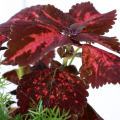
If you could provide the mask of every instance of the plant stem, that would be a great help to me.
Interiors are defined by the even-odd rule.
[[[56,73],[57,67],[54,71],[53,77],[51,82],[55,81],[54,80],[54,78]]]
[[[21,78],[24,74],[24,72],[23,67],[19,67],[19,70],[20,80]]]
[[[71,48],[71,45],[66,45],[66,52],[69,52]]]
[[[17,74],[19,79],[21,79],[21,78],[24,74],[24,72],[23,67],[19,67],[19,69],[16,69]]]
[[[78,51],[80,48],[77,48],[74,52],[70,62],[69,64],[70,66],[73,61],[75,57],[75,55]]]
[[[64,58],[63,61],[63,66],[67,66],[68,58]]]

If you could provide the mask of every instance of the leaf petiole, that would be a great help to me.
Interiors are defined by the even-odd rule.
[[[69,65],[71,65],[75,57],[76,52],[77,53],[80,48],[77,48],[74,52],[70,62]]]
[[[15,70],[17,73],[19,79],[22,79],[20,78],[24,75],[24,71],[22,66],[21,68],[19,65],[19,69],[15,69]]]

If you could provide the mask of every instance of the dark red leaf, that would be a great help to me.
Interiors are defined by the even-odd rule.
[[[10,64],[14,65],[19,64],[20,66],[24,66],[28,64],[30,64],[34,62],[39,60],[44,54],[58,46],[61,46],[69,44],[76,44],[71,41],[71,39],[66,36],[62,35],[54,30],[53,27],[48,27],[42,24],[39,24],[35,22],[27,21],[16,21],[12,26],[12,32],[10,37],[11,39],[8,43],[8,47],[10,48],[6,51],[4,55],[7,58],[1,63],[8,65]]]
[[[49,67],[54,68],[59,68],[68,73],[77,75],[78,74],[80,73],[78,72],[76,66],[72,65],[66,66],[64,66],[60,63],[58,61],[52,60],[51,62],[51,66]]]
[[[50,67],[51,68],[58,68],[62,67],[62,64],[60,62],[53,60],[51,60]]]
[[[67,66],[63,67],[63,70],[68,73],[78,75],[79,73],[77,70],[76,66],[72,65]]]
[[[57,50],[57,52],[61,58],[62,58],[65,52],[65,49],[67,49],[63,46],[64,47],[60,46]]]
[[[81,41],[89,42],[93,42],[98,43],[116,52],[120,53],[120,42],[119,44],[118,39],[115,38],[117,37],[111,37],[101,36],[96,34],[90,33],[81,33],[79,34],[75,35],[77,36],[71,36],[71,37],[73,40],[83,42]]]
[[[36,62],[33,67],[30,68],[31,73],[32,72],[39,71],[42,70],[40,71],[47,69],[48,68],[44,63],[42,60],[40,60]]]
[[[69,52],[67,52],[61,57],[64,58],[68,58],[73,56],[73,53]]]
[[[106,33],[104,32],[109,32],[109,29],[111,29],[113,24],[115,23],[114,20],[116,20],[115,16],[116,16],[115,12],[116,14],[116,10],[113,10],[113,11],[103,14],[102,14],[98,17],[93,19],[92,21],[88,23],[86,28],[85,29],[84,28],[82,32],[99,34],[102,35]]]
[[[10,21],[7,22],[2,24],[0,24],[0,48],[4,42],[9,41],[8,37],[9,37],[11,30],[10,30],[12,22]]]
[[[85,45],[84,43],[83,47],[82,58],[82,65],[80,69],[80,73],[81,73],[80,75],[83,80],[86,80],[84,81],[88,84],[91,83],[92,87],[95,88],[95,87],[98,88],[99,86],[103,86],[104,83],[105,85],[108,81],[109,85],[110,83],[117,84],[115,83],[120,83],[120,57],[116,56],[117,55],[112,54],[100,49],[94,47],[89,45]]]
[[[57,52],[61,58],[68,57],[66,58],[73,56],[74,50],[73,46],[66,46],[68,47],[64,46],[60,46],[57,50]]]
[[[8,40],[5,36],[0,35],[0,46],[1,48],[2,44]]]
[[[0,35],[1,33],[0,38],[0,46],[5,42],[9,40],[7,37],[9,37],[11,32],[10,27],[11,29],[11,24],[15,21],[19,20],[32,21],[36,21],[34,20],[38,17],[37,12],[39,11],[40,7],[40,5],[36,5],[38,6],[33,6],[29,8],[26,8],[22,10],[13,16],[6,22],[0,25]],[[2,36],[3,35],[5,36]]]
[[[85,90],[88,89],[88,86],[84,84],[82,80],[79,77],[60,70],[61,69],[48,69],[44,71],[39,71],[28,74],[23,76],[19,83],[19,85],[17,89],[17,92],[18,106],[20,106],[20,113],[22,113],[22,114],[26,113],[29,107],[29,104],[32,102],[30,98],[31,98],[35,101],[36,105],[38,103],[41,96],[42,96],[43,104],[45,107],[52,108],[56,105],[60,106],[61,111],[64,107],[66,111],[64,112],[68,111],[69,108],[70,110],[70,114],[82,115],[83,113],[83,109],[86,105],[87,100],[86,97],[88,96],[88,92]]]
[[[10,71],[9,71],[3,74],[2,76],[5,78],[7,77],[7,80],[13,83],[18,85],[19,80],[16,70],[12,70]],[[24,74],[30,73],[29,72],[29,70],[30,66],[26,66],[23,68]]]
[[[2,24],[0,24],[0,34],[5,36],[6,37],[9,37],[11,30],[10,29],[13,22],[12,21],[8,21]],[[3,37],[3,38],[4,38],[4,37]]]
[[[92,106],[87,103],[87,105],[84,109],[84,113],[80,118],[79,116],[78,120],[104,120],[104,119],[100,117],[96,111],[91,107]]]
[[[13,83],[18,85],[18,83],[19,79],[16,71],[14,70],[10,71],[9,71],[3,74],[3,77],[6,78],[7,76],[7,80]]]
[[[113,27],[111,25],[115,24],[114,23],[113,19],[114,21],[116,18],[115,19],[116,13],[115,15],[116,11],[117,10],[114,10],[108,13],[102,14],[99,13],[90,2],[84,2],[86,3],[77,4],[73,6],[72,5],[72,10],[71,8],[68,14],[72,16],[78,23],[82,23],[92,18],[93,18],[93,21],[92,21],[86,25],[88,26],[82,31],[85,32],[100,34],[105,34],[103,33],[108,32],[109,29]]]
[[[9,21],[13,21],[11,22],[19,20],[31,21],[35,21],[36,18],[39,17],[38,14],[37,14],[41,6],[42,5],[38,5],[36,6],[31,6],[30,8],[26,8],[22,10],[10,18]]]
[[[49,67],[50,60],[54,58],[55,57],[55,53],[53,49],[52,51],[49,52],[43,56],[41,60],[42,60],[47,67]]]
[[[48,5],[50,4],[42,6],[41,6],[40,10],[38,14],[39,14],[39,18],[36,19],[36,20],[41,22],[47,25],[51,25],[55,27],[56,28],[61,32],[67,28],[65,27],[69,27],[72,23],[73,24],[77,22],[69,15],[64,13],[58,9],[56,8],[52,5]]]
[[[84,27],[85,29],[88,22],[89,23],[90,22],[94,19],[92,18],[82,23],[75,23],[69,26],[70,27],[66,29],[68,30],[62,30],[63,33],[67,36],[72,36],[77,35],[77,34],[82,32]]]
[[[78,23],[83,22],[84,22],[89,19],[98,17],[99,15],[100,17],[100,13],[92,6],[94,5],[89,2],[86,2],[84,3],[73,5],[71,9],[70,9],[68,14],[72,16]]]

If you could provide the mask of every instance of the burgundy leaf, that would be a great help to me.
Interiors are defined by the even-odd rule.
[[[68,73],[78,75],[79,73],[77,70],[77,69],[74,65],[64,66],[60,63],[58,61],[52,60],[51,61],[51,66],[49,67],[54,68],[59,68]]]
[[[66,49],[63,45],[63,47],[60,46],[57,50],[57,52],[61,58],[62,58],[65,52],[65,48]]]
[[[52,51],[48,52],[47,54],[43,56],[41,60],[44,62],[47,67],[49,67],[50,60],[54,58],[55,57],[55,53],[53,49]]]
[[[42,60],[40,60],[36,62],[33,67],[30,68],[31,73],[32,72],[39,71],[42,70],[40,71],[47,69],[48,68],[44,63]]]
[[[10,64],[14,65],[19,64],[20,66],[24,66],[28,64],[30,64],[34,62],[39,60],[45,53],[47,53],[53,49],[58,46],[61,46],[69,44],[76,44],[71,41],[71,39],[66,36],[62,35],[54,30],[53,27],[48,27],[42,24],[39,24],[35,22],[31,21],[16,21],[12,26],[12,32],[10,37],[11,39],[8,43],[8,47],[10,48],[6,51],[4,55],[7,58],[1,63],[4,64],[8,65]]]
[[[68,27],[72,24],[76,23],[76,22],[72,17],[67,14],[64,14],[63,12],[56,8],[52,5],[48,5],[50,4],[42,6],[41,6],[40,10],[38,14],[39,14],[39,18],[36,19],[36,20],[41,22],[47,25],[51,25],[58,29],[61,33],[62,31],[63,30],[67,29],[65,28]]]
[[[115,12],[116,14],[116,10],[113,10],[113,11],[103,14],[102,14],[98,17],[93,19],[92,22],[90,22],[88,23],[86,28],[82,30],[84,31],[81,32],[85,32],[98,34],[102,35],[106,33],[104,32],[109,32],[109,29],[111,29],[113,24],[115,23],[114,20],[116,20],[115,16],[116,16]]]
[[[0,34],[3,35],[4,35],[2,39],[5,39],[4,36],[9,37],[11,30],[10,29],[13,22],[11,21],[7,21],[9,22],[6,22],[2,24],[0,24]],[[1,37],[2,37],[2,36],[1,35]]]
[[[5,78],[7,77],[7,80],[13,83],[18,85],[19,80],[16,70],[12,70],[10,71],[9,71],[3,74],[2,76]],[[28,66],[30,65],[26,66],[23,68],[24,74],[30,73],[29,72],[29,70],[30,66]]]
[[[1,48],[2,44],[8,40],[5,36],[0,35],[0,46]]]
[[[26,8],[22,10],[10,18],[9,21],[15,21],[20,20],[31,21],[35,21],[36,18],[39,17],[38,14],[37,14],[41,6],[42,5],[38,5],[36,6],[31,6],[30,8]]]
[[[84,3],[73,5],[71,9],[70,9],[68,14],[72,16],[76,21],[80,23],[80,22],[84,22],[89,19],[98,17],[99,15],[100,17],[100,13],[92,6],[94,5],[89,2],[86,2]]]
[[[78,120],[104,120],[104,119],[100,117],[96,111],[91,107],[92,106],[87,103],[87,105],[84,109],[84,113],[80,118],[79,116]]]
[[[57,50],[57,52],[61,58],[68,57],[69,57],[73,56],[74,50],[73,46],[66,46],[68,47],[64,46],[60,46]],[[80,44],[80,46],[81,46],[81,45]]]
[[[68,14],[72,16],[78,23],[82,23],[92,18],[93,18],[93,21],[92,21],[86,25],[88,26],[82,31],[85,32],[100,34],[105,34],[103,33],[108,32],[109,29],[113,27],[111,26],[115,23],[114,22],[113,20],[117,19],[115,18],[116,14],[115,15],[116,11],[117,10],[114,10],[108,13],[102,14],[101,14],[92,6],[94,5],[89,2],[84,2],[86,3],[77,4],[73,6],[72,5],[72,10],[71,8]]]
[[[8,37],[9,37],[11,30],[10,30],[12,22],[10,21],[7,22],[2,24],[0,24],[0,48],[4,42],[9,41]]]
[[[68,52],[64,53],[65,54],[61,57],[64,58],[68,58],[73,56],[73,53],[71,52]]]
[[[50,67],[51,68],[58,68],[62,67],[62,64],[60,62],[53,60],[51,60]]]
[[[0,46],[5,42],[9,40],[7,37],[9,37],[11,32],[10,27],[11,29],[11,24],[15,21],[19,20],[32,21],[36,21],[34,20],[38,17],[37,12],[39,11],[40,7],[40,5],[36,5],[38,6],[33,6],[29,8],[26,8],[22,10],[13,16],[6,22],[0,25],[0,35],[1,33],[0,38]],[[2,36],[3,35],[5,36]]]
[[[98,43],[116,52],[120,53],[120,42],[119,44],[118,39],[115,38],[117,37],[109,37],[101,36],[96,34],[90,33],[81,33],[79,34],[75,35],[77,36],[71,36],[71,37],[73,40],[83,42],[81,41],[89,42],[93,42]]]
[[[73,56],[73,53],[69,52],[68,52],[64,53],[64,55],[60,58],[69,58]]]
[[[93,18],[90,19],[82,23],[75,23],[69,26],[71,27],[67,28],[67,30],[62,30],[63,33],[68,36],[72,36],[77,35],[77,34],[82,32],[83,28],[86,28],[87,23],[91,22],[93,19]]]
[[[95,88],[95,87],[98,88],[99,86],[103,86],[104,83],[105,85],[108,81],[109,85],[110,83],[117,84],[115,83],[120,83],[120,57],[116,56],[117,55],[112,54],[100,49],[94,47],[89,45],[85,45],[84,43],[83,47],[82,58],[82,65],[80,69],[80,73],[81,73],[80,75],[83,80],[86,80],[84,81],[88,84],[91,83],[92,87]]]
[[[43,104],[45,107],[52,108],[56,105],[58,105],[60,108],[61,111],[64,107],[66,111],[64,112],[68,111],[69,108],[70,110],[70,114],[74,114],[78,115],[78,116],[83,114],[83,109],[86,105],[87,100],[86,97],[88,96],[88,92],[85,90],[88,89],[88,86],[84,84],[82,80],[77,76],[68,73],[59,69],[48,69],[44,71],[39,71],[28,74],[23,76],[19,83],[19,85],[17,89],[17,92],[18,106],[20,106],[20,113],[24,114],[27,113],[28,107],[29,109],[29,104],[32,102],[30,98],[31,98],[35,101],[36,105],[38,103],[41,96],[42,96]]]
[[[6,78],[7,76],[7,80],[13,83],[18,85],[18,83],[19,79],[16,71],[14,70],[10,70],[12,71],[9,71],[3,74],[3,77]]]
[[[67,66],[63,67],[63,70],[68,73],[78,75],[79,73],[77,70],[76,66],[72,65]]]

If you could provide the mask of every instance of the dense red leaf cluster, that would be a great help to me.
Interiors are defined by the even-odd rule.
[[[93,6],[90,2],[84,2],[86,3],[76,4],[70,9],[68,13],[64,13],[60,10],[56,8],[52,5],[39,5],[24,9],[19,12],[12,17],[6,22],[0,25],[0,50],[7,49],[1,46],[4,42],[8,41],[7,47],[9,48],[4,53],[5,60],[2,61],[2,64],[7,65],[13,65],[26,66],[34,63],[34,66],[30,68],[31,73],[24,75],[20,81],[17,90],[18,106],[20,106],[20,113],[25,114],[29,108],[30,96],[37,104],[42,95],[44,106],[53,108],[57,104],[61,109],[65,108],[66,110],[71,109],[70,113],[79,116],[83,114],[83,109],[85,109],[84,115],[81,117],[79,117],[79,120],[88,120],[92,119],[97,120],[103,120],[88,104],[86,108],[87,99],[88,94],[86,90],[89,86],[85,84],[91,84],[93,88],[101,86],[107,83],[114,83],[112,84],[120,83],[120,59],[119,57],[98,48],[92,46],[91,43],[98,43],[120,54],[120,44],[116,37],[109,37],[103,36],[106,31],[107,33],[114,23],[114,20],[116,20],[116,10],[104,14],[100,14]],[[65,66],[56,61],[50,61],[55,57],[54,50],[55,48],[61,46],[57,51],[61,58],[73,56],[74,51],[72,48],[67,52],[65,45],[74,45],[82,49],[82,53],[79,54],[82,59],[82,65],[80,69],[80,72],[78,72],[75,66]],[[7,73],[4,75],[6,76],[10,74],[9,80],[16,83],[18,80],[15,70],[11,72]],[[85,44],[79,44],[84,41],[90,43],[89,45]],[[91,111],[91,116],[86,110]],[[80,77],[76,76],[79,73],[80,73]]]
[[[103,14],[98,13],[93,6],[93,5],[88,2],[87,3],[77,4],[78,5],[72,7],[68,14],[64,13],[58,9],[51,5],[42,5],[34,6],[25,9],[16,14],[5,23],[0,26],[1,32],[5,36],[10,38],[10,40],[8,44],[9,49],[6,51],[4,55],[6,58],[2,63],[7,65],[10,64],[14,65],[19,64],[20,66],[24,66],[28,64],[32,63],[36,61],[46,53],[51,50],[58,46],[61,46],[69,44],[75,45],[79,45],[78,41],[97,42],[119,53],[120,49],[119,44],[120,46],[120,43],[118,43],[116,38],[111,38],[105,37],[100,35],[107,31],[108,31],[112,24],[114,24],[113,20],[115,20],[115,10],[109,13]],[[0,41],[3,43],[3,37]],[[77,29],[78,25],[75,24],[79,24],[79,29],[78,27]],[[16,45],[20,42],[19,46]],[[107,20],[107,25],[106,23]]]

